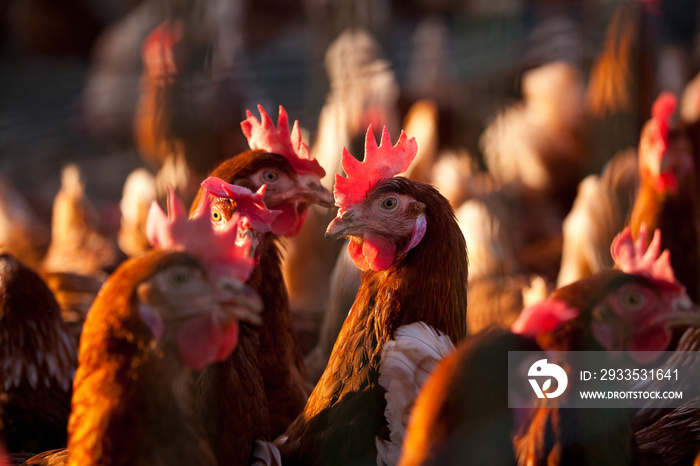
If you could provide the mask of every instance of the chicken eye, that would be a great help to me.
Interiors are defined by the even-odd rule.
[[[279,178],[279,173],[278,173],[274,171],[264,171],[262,175],[263,181],[263,182],[268,183],[272,183],[278,180]]]
[[[181,270],[175,270],[170,274],[169,279],[170,284],[177,287],[181,287],[187,284],[191,280],[191,275]]]
[[[386,210],[391,210],[395,209],[398,204],[398,200],[397,199],[393,197],[388,197],[390,198],[387,198],[382,202],[381,207]]]
[[[624,309],[631,311],[636,311],[640,309],[644,306],[645,300],[645,296],[641,293],[637,291],[625,291],[621,296],[621,303]]]
[[[223,217],[221,213],[218,209],[212,209],[211,214],[211,221],[217,223],[221,221],[222,221]]]

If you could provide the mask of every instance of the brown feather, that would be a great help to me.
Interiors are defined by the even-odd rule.
[[[456,343],[466,336],[467,276],[466,244],[447,200],[430,186],[398,177],[381,182],[369,193],[367,202],[387,192],[409,195],[425,204],[426,232],[421,242],[404,257],[382,271],[368,271],[362,274],[362,283],[354,304],[342,328],[325,371],[311,395],[303,412],[286,432],[280,450],[285,464],[376,464],[375,436],[386,436],[384,389],[378,383],[378,370],[382,348],[398,327],[420,320],[446,334]]]
[[[244,431],[258,433],[266,439],[280,435],[303,408],[309,391],[307,375],[297,337],[292,323],[287,292],[281,271],[277,236],[268,234],[259,247],[260,264],[254,270],[248,282],[263,299],[263,315],[264,325],[254,332],[259,339],[255,360],[250,360],[238,357],[238,363],[244,366],[234,368],[241,374],[261,374],[264,385],[264,393],[267,398],[267,412],[261,412],[261,403],[253,389],[249,387],[247,396],[252,397],[249,406],[242,404],[241,408],[250,409],[250,416],[233,411],[228,414],[234,416],[243,415],[252,425]],[[223,162],[210,174],[232,184],[239,184],[257,191],[245,178],[265,167],[272,167],[291,177],[297,176],[289,163],[283,156],[262,151],[247,151]],[[227,383],[220,387],[216,382],[206,381],[207,373],[199,381],[199,385],[209,385],[215,394],[228,394],[228,390],[238,390]],[[214,444],[221,444],[222,452],[228,449],[222,446],[227,440],[220,437],[224,432],[213,433]],[[201,188],[190,210],[194,211],[201,200],[203,191]],[[217,415],[208,409],[200,414],[204,417]],[[270,427],[262,427],[261,423],[267,422],[268,412]],[[244,450],[252,450],[252,438]],[[211,410],[221,410],[222,406],[211,405]]]

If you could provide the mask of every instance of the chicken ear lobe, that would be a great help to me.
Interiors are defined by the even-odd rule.
[[[141,320],[149,329],[153,335],[155,340],[159,340],[163,334],[164,328],[164,323],[162,318],[156,308],[142,302],[138,304],[138,313]]]
[[[425,234],[427,226],[426,216],[422,214],[417,217],[414,223],[412,235],[410,240],[404,251],[404,254],[411,250],[420,243]]]

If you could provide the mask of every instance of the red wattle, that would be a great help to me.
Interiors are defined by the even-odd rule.
[[[190,319],[181,326],[176,336],[176,343],[181,358],[186,365],[196,370],[201,370],[208,364],[225,359],[236,346],[238,339],[238,325],[234,322],[223,329],[212,321],[211,316],[205,315]]]
[[[396,247],[394,243],[382,236],[369,233],[364,236],[363,253],[372,270],[379,271],[384,270],[391,266],[395,259],[396,255]]]
[[[365,271],[370,269],[370,266],[362,252],[363,248],[362,242],[350,241],[348,245],[348,252],[350,256],[354,263],[360,270]]]
[[[304,209],[300,211],[299,206],[294,203],[286,203],[274,208],[276,210],[281,210],[282,212],[273,222],[271,226],[272,233],[279,236],[296,236],[300,231],[303,226],[306,217],[308,213],[308,209]]]

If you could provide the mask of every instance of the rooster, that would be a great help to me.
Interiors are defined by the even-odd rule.
[[[388,131],[384,130],[381,145],[377,146],[370,125],[366,137],[364,162],[359,162],[346,149],[343,153],[343,166],[348,178],[337,175],[334,195],[340,212],[327,228],[327,239],[349,236],[348,252],[356,266],[363,270],[362,282],[355,301],[337,339],[326,368],[302,412],[277,442],[285,464],[377,464],[375,437],[386,435],[384,390],[378,383],[381,350],[400,326],[420,321],[445,334],[456,344],[466,336],[467,276],[466,245],[448,201],[429,185],[393,176],[406,170],[416,153],[416,142],[403,133],[393,148]]]
[[[0,434],[10,452],[37,452],[66,446],[67,428],[70,411],[71,388],[74,372],[77,365],[77,341],[61,318],[60,307],[51,291],[38,274],[9,254],[1,254],[0,259],[0,331],[2,335],[0,349],[0,363],[3,372],[0,400]]]
[[[697,185],[695,178],[695,169],[690,143],[685,135],[671,120],[676,108],[676,97],[669,93],[661,93],[652,107],[652,117],[643,127],[638,150],[638,162],[640,185],[632,210],[629,224],[633,234],[636,238],[643,222],[651,229],[659,228],[663,233],[662,248],[670,250],[673,268],[680,282],[687,288],[688,294],[695,302],[699,301],[700,260],[698,256],[698,226],[696,218],[698,206]]]
[[[84,326],[75,381],[67,451],[49,452],[27,462],[27,464],[218,464],[197,417],[191,385],[193,373],[216,361],[226,359],[237,345],[239,338],[239,320],[260,325],[261,300],[259,296],[244,283],[255,264],[250,252],[254,239],[245,233],[247,224],[270,220],[265,209],[258,209],[248,214],[238,213],[226,230],[214,230],[209,221],[210,203],[206,203],[199,215],[187,221],[184,206],[176,202],[171,190],[168,217],[154,203],[149,216],[149,238],[156,249],[127,260],[108,279],[95,300]],[[261,201],[250,193],[253,203],[261,206]]]
[[[225,182],[257,190],[265,185],[265,203],[269,208],[282,211],[271,225],[271,233],[264,238],[256,252],[259,262],[248,283],[259,292],[263,299],[265,325],[250,337],[261,340],[255,356],[264,384],[264,397],[269,405],[271,435],[276,436],[282,433],[303,408],[310,391],[301,352],[290,315],[288,298],[280,266],[278,237],[296,235],[303,225],[309,206],[315,204],[331,206],[332,196],[319,182],[325,173],[315,160],[309,158],[308,150],[300,138],[300,133],[296,121],[290,136],[287,114],[281,106],[276,129],[267,112],[260,106],[261,122],[249,113],[242,127],[252,150],[238,155],[222,163],[209,175]],[[203,411],[203,417],[219,416],[230,409],[235,412],[240,408],[229,406],[230,390],[240,390],[222,375],[218,380],[214,380],[214,371],[224,373],[229,372],[232,379],[239,377],[246,379],[253,361],[245,360],[234,354],[238,361],[227,361],[210,369],[211,375],[204,374],[199,383],[203,387],[202,396],[210,400],[209,407]],[[213,207],[211,221],[216,225],[226,224],[237,207],[221,184],[217,186],[208,181],[209,191],[202,187],[190,210],[195,213],[204,199],[212,198]],[[226,451],[234,447],[226,445],[230,436],[215,432],[213,436],[222,442],[219,458],[228,458]],[[258,404],[260,394],[251,389],[240,395],[240,402],[243,407],[247,398]],[[248,420],[255,422],[255,411]],[[223,415],[220,421],[224,422],[227,416]]]

